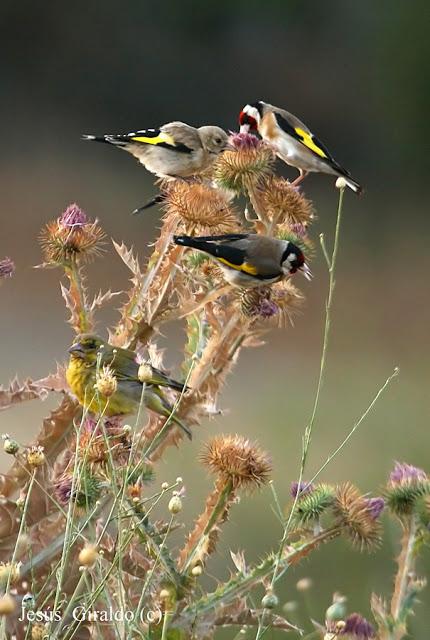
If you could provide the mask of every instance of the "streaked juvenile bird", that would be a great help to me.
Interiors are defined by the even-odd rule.
[[[319,172],[344,177],[348,187],[358,194],[362,193],[362,187],[352,178],[350,173],[336,161],[325,146],[310,130],[305,124],[294,115],[285,110],[261,101],[245,105],[239,116],[240,132],[252,130],[258,131],[261,136],[274,150],[277,156],[289,165],[299,169],[300,175],[292,184],[297,185],[311,172]]]
[[[143,395],[143,404],[149,409],[165,417],[171,416],[171,420],[185,432],[191,440],[191,430],[172,412],[172,408],[159,387],[168,387],[182,393],[185,388],[183,384],[169,377],[161,371],[149,364],[139,365],[136,360],[137,354],[130,350],[112,346],[95,334],[81,334],[69,348],[70,358],[66,374],[68,384],[82,406],[94,413],[103,413],[108,416],[133,414],[137,411]],[[115,381],[112,394],[107,398],[97,391],[97,382],[103,374],[104,367],[109,369]]]
[[[311,273],[305,261],[305,257],[301,249],[288,240],[283,240],[257,234],[229,234],[227,235],[194,237],[182,235],[174,237],[174,242],[179,245],[189,247],[208,254],[215,259],[223,271],[226,279],[232,285],[245,288],[268,285],[301,270],[307,279],[311,279]]]
[[[204,126],[196,128],[179,121],[163,124],[159,129],[146,129],[126,134],[97,136],[93,135],[83,135],[84,140],[100,142],[111,144],[132,154],[150,172],[161,178],[187,178],[201,173],[210,167],[217,157],[228,145],[228,134],[218,126]]]

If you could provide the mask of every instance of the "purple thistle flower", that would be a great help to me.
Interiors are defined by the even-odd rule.
[[[11,277],[13,274],[15,270],[15,264],[10,258],[6,257],[4,259],[0,260],[0,278],[4,278]]]
[[[278,313],[279,309],[278,305],[272,301],[268,299],[263,299],[260,303],[258,313],[262,318],[268,318],[272,317]]]
[[[292,498],[294,498],[309,494],[314,490],[314,486],[312,483],[308,483],[304,481],[300,482],[295,481],[291,483],[290,490],[290,494]]]
[[[59,219],[59,224],[64,227],[71,228],[79,227],[86,225],[88,221],[85,212],[75,203],[70,205],[69,205]]]
[[[373,520],[377,520],[381,514],[385,507],[385,500],[381,497],[371,498],[366,500],[367,504],[367,509]]]
[[[390,474],[389,479],[392,485],[416,484],[427,481],[427,476],[424,470],[405,463],[396,462],[395,463],[394,469]]]
[[[67,506],[69,502],[71,497],[72,487],[72,479],[64,477],[55,485],[54,492],[56,497],[58,501],[63,507]]]
[[[251,134],[243,132],[241,133],[237,133],[231,132],[230,143],[238,150],[256,149],[261,145],[261,141],[255,136]]]
[[[307,228],[304,224],[300,223],[295,223],[291,225],[291,230],[293,233],[301,238],[305,238],[307,235]]]
[[[347,617],[345,626],[342,630],[341,635],[348,635],[355,640],[368,640],[375,637],[375,633],[373,628],[371,624],[364,618],[358,613],[354,613]]]

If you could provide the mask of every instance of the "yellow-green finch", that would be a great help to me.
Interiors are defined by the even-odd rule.
[[[149,364],[138,364],[137,355],[134,351],[113,346],[99,336],[92,334],[80,334],[69,349],[70,358],[66,374],[68,384],[82,406],[94,413],[103,413],[108,416],[132,414],[136,412],[141,401],[149,409],[160,415],[168,417],[191,438],[191,430],[173,414],[173,408],[164,396],[160,387],[167,387],[183,393],[185,388],[183,384],[169,377],[161,371]]]

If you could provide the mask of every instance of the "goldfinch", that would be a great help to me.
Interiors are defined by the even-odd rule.
[[[132,154],[150,172],[161,178],[187,178],[201,173],[208,169],[218,156],[228,145],[228,136],[226,132],[217,126],[203,126],[197,129],[182,122],[172,122],[162,126],[158,129],[146,129],[122,135],[105,135],[101,136],[87,135],[82,136],[84,140],[107,143],[118,147]]]
[[[174,236],[174,242],[178,245],[189,247],[208,254],[216,260],[223,271],[227,281],[234,286],[246,288],[268,285],[293,274],[298,270],[302,272],[307,279],[311,279],[311,273],[307,265],[302,251],[290,241],[278,239],[257,234],[227,234],[229,235],[196,237],[186,236]]]
[[[282,109],[259,100],[258,102],[246,105],[240,113],[239,120],[241,133],[256,129],[261,136],[274,150],[277,156],[289,165],[299,169],[300,175],[292,184],[297,185],[311,172],[320,172],[344,177],[348,187],[359,194],[363,191],[359,183],[352,179],[351,174],[340,165],[336,161],[327,149],[309,129],[305,124],[292,114]]]
[[[80,404],[93,413],[102,413],[107,416],[132,414],[136,412],[142,399],[144,406],[158,414],[167,417],[171,416],[171,420],[185,432],[191,440],[191,430],[172,413],[173,409],[159,387],[168,387],[180,392],[184,391],[184,385],[174,380],[150,364],[140,365],[136,362],[137,354],[131,350],[114,347],[97,335],[91,334],[81,334],[69,348],[70,359],[66,373],[67,382]],[[108,374],[113,381],[112,392],[108,397],[97,391],[100,379]]]

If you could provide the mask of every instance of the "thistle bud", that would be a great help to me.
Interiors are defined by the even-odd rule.
[[[8,584],[12,585],[18,581],[20,577],[20,571],[21,563],[13,563],[10,562],[6,563],[0,563],[0,586],[4,589]]]
[[[4,595],[0,597],[0,615],[3,616],[9,615],[15,611],[16,607],[16,603],[15,599],[8,594],[4,594]]]
[[[191,572],[194,577],[198,577],[198,576],[202,575],[203,571],[202,565],[198,564],[193,567]]]
[[[335,622],[340,621],[344,619],[346,615],[346,598],[340,594],[336,593],[333,597],[333,603],[327,608],[325,616],[326,622]]]
[[[261,601],[261,604],[264,609],[274,609],[279,604],[279,600],[275,593],[272,590],[268,590],[264,596]]]
[[[336,188],[341,189],[345,189],[347,185],[346,179],[342,176],[341,176],[339,177],[338,177],[335,184]]]
[[[32,467],[36,468],[45,465],[46,459],[44,452],[44,446],[33,446],[27,450],[27,463]]]
[[[178,513],[182,510],[182,501],[179,495],[175,494],[174,494],[170,500],[168,506],[169,511],[174,515]]]
[[[96,546],[91,544],[87,544],[80,552],[78,558],[81,566],[90,567],[94,565],[98,558],[98,551]]]
[[[19,445],[17,441],[13,439],[7,434],[3,434],[2,436],[3,442],[3,448],[6,453],[11,455],[15,455],[19,450]]]

